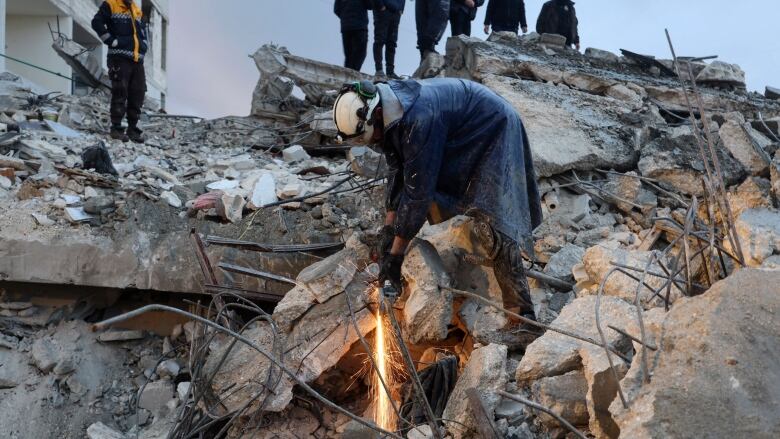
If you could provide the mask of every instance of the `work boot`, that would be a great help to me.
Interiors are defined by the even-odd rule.
[[[387,74],[388,79],[393,80],[401,80],[402,78],[394,72]]]
[[[375,77],[381,79],[386,77],[384,70],[381,68],[379,68],[376,70]]]
[[[119,140],[123,142],[128,142],[130,139],[123,128],[120,126],[112,126],[110,130],[110,137],[115,140]]]
[[[129,126],[126,133],[128,138],[135,143],[145,143],[145,137],[142,130],[139,129],[135,126]]]

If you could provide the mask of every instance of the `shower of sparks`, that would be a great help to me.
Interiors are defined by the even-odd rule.
[[[376,314],[376,327],[374,352],[377,369],[374,374],[372,382],[372,388],[374,408],[374,421],[380,427],[390,431],[395,430],[396,418],[389,395],[385,391],[380,376],[388,387],[392,386],[391,377],[391,365],[389,364],[392,360],[387,344],[385,322],[381,311],[378,310]]]

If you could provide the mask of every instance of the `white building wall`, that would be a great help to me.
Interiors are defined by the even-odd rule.
[[[58,16],[11,15],[5,17],[6,47],[6,53],[10,56],[61,74],[67,77],[72,77],[72,69],[53,51],[49,24],[56,25]],[[6,66],[8,71],[23,77],[47,90],[56,91],[64,93],[71,93],[72,87],[71,81],[31,67],[7,59]],[[73,22],[71,18],[60,16],[59,20],[61,32],[71,37]]]

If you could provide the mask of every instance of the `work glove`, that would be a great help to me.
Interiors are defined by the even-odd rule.
[[[390,281],[391,285],[400,293],[402,291],[401,276],[401,269],[404,259],[404,255],[393,255],[386,253],[382,259],[380,268],[379,279],[380,288],[385,284],[385,281]]]
[[[395,236],[394,227],[390,225],[385,225],[380,231],[380,240],[378,250],[378,255],[389,255]]]

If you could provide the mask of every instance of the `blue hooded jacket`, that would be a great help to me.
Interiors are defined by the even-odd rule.
[[[386,208],[397,213],[395,232],[401,238],[412,239],[428,218],[433,224],[458,214],[480,214],[485,216],[497,230],[515,240],[529,255],[533,255],[532,231],[542,222],[541,204],[528,139],[520,117],[508,102],[483,85],[467,80],[446,78],[442,79],[391,81],[387,84],[379,84],[385,128],[383,148],[389,167]],[[440,215],[430,215],[433,206]]]

